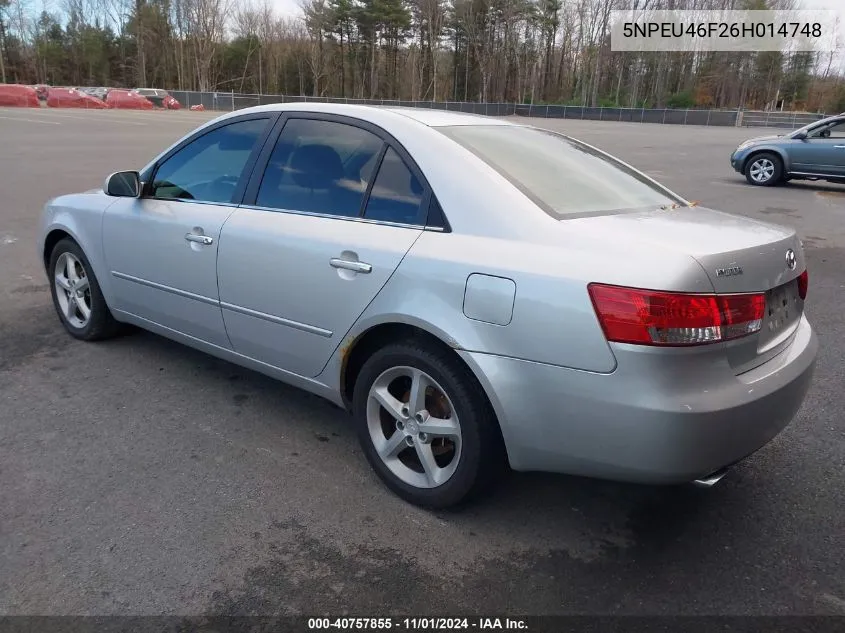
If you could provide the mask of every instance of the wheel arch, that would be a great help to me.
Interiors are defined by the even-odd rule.
[[[42,250],[42,260],[45,270],[49,271],[50,257],[56,245],[63,239],[68,238],[79,244],[79,242],[74,235],[62,227],[57,227],[50,230],[44,238]]]
[[[774,154],[781,160],[782,171],[784,175],[788,173],[790,164],[788,158],[788,154],[783,149],[771,146],[762,146],[764,147],[756,148],[747,155],[743,161],[742,166],[741,173],[745,173],[746,168],[749,163],[754,157],[764,153]]]
[[[384,321],[369,326],[340,346],[340,374],[339,383],[341,395],[348,408],[351,404],[354,386],[361,368],[368,357],[378,349],[392,343],[409,339],[421,340],[452,353],[466,365],[455,351],[457,343],[447,343],[444,335],[420,324],[400,321]],[[466,368],[474,377],[474,372],[467,366]]]
[[[351,411],[353,393],[357,378],[363,365],[372,353],[386,345],[410,339],[424,342],[448,352],[476,383],[484,396],[493,418],[498,439],[506,454],[508,450],[501,427],[498,400],[488,390],[488,381],[480,379],[473,367],[458,353],[462,348],[444,333],[426,323],[411,323],[403,321],[386,321],[370,325],[339,348],[340,360],[339,390],[344,406]]]
[[[112,306],[112,290],[103,255],[98,232],[100,221],[100,214],[83,215],[76,217],[61,207],[48,224],[44,227],[39,245],[39,254],[44,265],[44,269],[49,278],[50,273],[49,268],[50,257],[55,246],[63,239],[70,239],[81,249],[90,264],[92,273],[96,276],[101,291],[108,304]]]

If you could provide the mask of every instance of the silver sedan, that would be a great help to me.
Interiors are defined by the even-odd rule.
[[[818,342],[803,312],[809,282],[802,245],[793,230],[694,206],[620,160],[567,136],[509,122],[446,112],[319,104],[286,104],[237,111],[215,119],[180,140],[140,170],[114,173],[100,190],[54,198],[44,210],[38,248],[51,283],[56,312],[70,335],[92,341],[112,336],[127,325],[138,326],[325,397],[351,411],[365,455],[380,478],[403,499],[432,508],[455,505],[485,488],[507,467],[658,484],[689,482],[711,485],[733,464],[762,447],[788,424],[802,403],[812,376]]]

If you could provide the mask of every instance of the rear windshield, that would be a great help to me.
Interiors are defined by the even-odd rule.
[[[505,177],[553,217],[600,214],[639,208],[655,208],[685,205],[684,201],[672,195],[621,163],[577,141],[548,131],[520,126],[468,126],[446,126],[435,129],[471,151]]]

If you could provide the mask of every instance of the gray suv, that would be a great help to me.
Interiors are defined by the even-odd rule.
[[[744,141],[731,155],[731,165],[736,171],[745,175],[751,185],[769,186],[795,179],[822,180],[845,184],[845,112],[813,123],[785,135],[775,135],[759,137]]]

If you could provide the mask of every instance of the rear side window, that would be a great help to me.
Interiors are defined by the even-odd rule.
[[[396,151],[392,148],[387,148],[369,196],[364,217],[368,219],[406,224],[422,224],[421,209],[423,187]]]
[[[255,204],[262,207],[333,215],[345,217],[356,217],[360,215],[364,197],[372,177],[376,160],[381,151],[383,143],[379,137],[361,128],[336,122],[293,118],[286,123],[276,143],[262,178]]]
[[[600,214],[628,209],[680,205],[685,203],[621,163],[577,141],[543,130],[519,126],[473,126],[440,127],[436,129],[468,149],[495,169],[552,216],[562,220],[566,216]]]
[[[268,123],[268,119],[252,119],[233,123],[213,130],[199,137],[180,149],[161,164],[156,171],[151,188],[152,196],[158,198],[191,200],[211,202],[231,202],[245,166],[257,142]]]

